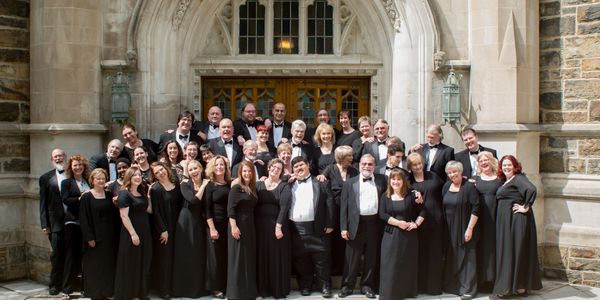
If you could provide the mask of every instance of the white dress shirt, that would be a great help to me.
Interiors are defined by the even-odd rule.
[[[225,145],[225,140],[222,139],[222,141],[224,144],[224,148],[226,152],[228,160],[229,160],[229,165],[231,166],[233,163],[233,147],[232,143],[226,144]],[[233,143],[233,140],[232,141]]]
[[[256,136],[257,134],[256,127],[254,126],[248,126],[246,123],[246,126],[250,134],[251,138],[251,140],[255,141],[257,140]]]
[[[377,140],[378,143],[378,150],[379,160],[383,160],[387,158],[387,152],[388,148],[385,143],[385,141],[379,141]]]
[[[291,159],[295,159],[294,158],[302,155],[302,148],[300,146],[301,142],[297,144],[296,145],[298,146],[294,147],[294,143],[292,140],[292,150]]]
[[[110,155],[109,157],[107,153],[107,157],[109,168],[109,176],[108,180],[111,181],[113,181],[117,179],[118,175],[116,166],[116,162],[111,162],[111,160]]]
[[[315,195],[314,195],[312,187],[312,179],[308,178],[305,182],[301,182],[297,180],[294,184],[292,188],[292,202],[291,202],[289,218],[291,221],[298,222],[307,222],[314,221],[314,204],[313,199]]]
[[[209,123],[208,126],[207,135],[207,139],[210,139],[217,138],[220,136],[219,131],[219,127],[213,127],[212,124]]]
[[[184,149],[185,145],[189,142],[191,132],[189,132],[186,134],[181,133],[178,131],[175,132],[175,137],[178,144],[180,145],[181,149]],[[184,136],[187,138],[182,139],[181,140],[180,136]]]
[[[378,213],[378,195],[377,188],[375,184],[373,174],[369,180],[364,181],[364,177],[361,173],[359,180],[359,205],[360,215],[367,216],[374,215]]]
[[[273,124],[273,138],[275,147],[277,147],[282,139],[283,129],[284,122],[280,123],[282,124],[276,124],[274,121]],[[282,125],[279,127],[275,127],[275,125]]]
[[[427,166],[427,169],[425,170],[430,171],[431,169],[431,167],[434,161],[435,157],[436,154],[439,149],[437,148],[430,148],[429,151]]]

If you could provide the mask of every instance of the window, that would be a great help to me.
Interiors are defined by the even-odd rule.
[[[239,54],[265,54],[265,7],[259,4],[257,0],[247,0],[245,4],[239,7]]]
[[[340,34],[336,32],[336,26],[340,21],[336,14],[338,1],[324,0],[238,0],[237,17],[238,24],[237,29],[237,53],[242,54],[297,54],[301,55],[312,54],[332,54],[336,52],[336,36]]]
[[[333,7],[327,4],[327,0],[315,0],[313,5],[308,5],[308,28],[307,33],[308,39],[307,52],[310,54],[333,54]]]

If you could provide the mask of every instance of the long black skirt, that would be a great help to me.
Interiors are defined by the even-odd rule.
[[[379,300],[389,300],[402,299],[416,296],[418,293],[418,263],[419,251],[418,234],[416,230],[406,231],[388,225],[384,232],[381,244],[380,290]]]

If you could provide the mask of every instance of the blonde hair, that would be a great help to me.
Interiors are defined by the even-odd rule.
[[[94,185],[93,181],[100,175],[104,175],[106,181],[107,180],[108,182],[108,176],[107,171],[101,168],[96,168],[91,172],[89,176],[88,183],[92,189],[94,186]]]
[[[424,166],[424,159],[422,155],[416,152],[413,152],[407,156],[407,167],[410,172],[411,170],[413,165],[418,164],[416,163],[421,162]]]
[[[484,157],[488,158],[490,164],[492,168],[493,174],[496,174],[498,170],[498,160],[494,157],[492,153],[488,151],[483,151],[478,154],[476,159],[478,163],[476,173],[477,175],[481,175],[482,171],[482,170],[479,164],[479,160]]]
[[[225,172],[224,177],[224,179],[228,184],[231,180],[231,172],[228,165],[228,161],[225,157],[220,155],[216,155],[207,162],[205,173],[207,178],[212,181],[216,180],[215,175],[215,170],[216,164],[219,159],[223,161],[224,165]]]
[[[318,146],[322,146],[321,133],[326,132],[330,132],[332,136],[332,141],[331,139],[332,144],[335,144],[335,132],[332,126],[328,124],[325,123],[321,123],[321,124],[317,126],[313,139]]]

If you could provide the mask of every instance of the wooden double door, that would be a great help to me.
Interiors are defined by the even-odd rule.
[[[202,78],[202,105],[204,113],[213,105],[219,106],[223,111],[224,116],[234,120],[239,117],[242,106],[249,102],[255,104],[257,111],[257,116],[270,117],[272,105],[278,102],[283,102],[286,106],[286,118],[289,122],[300,118],[310,126],[316,125],[316,112],[321,109],[329,110],[332,126],[337,124],[336,116],[339,110],[347,110],[351,113],[353,126],[360,116],[369,115],[369,77],[364,77],[354,78]]]

